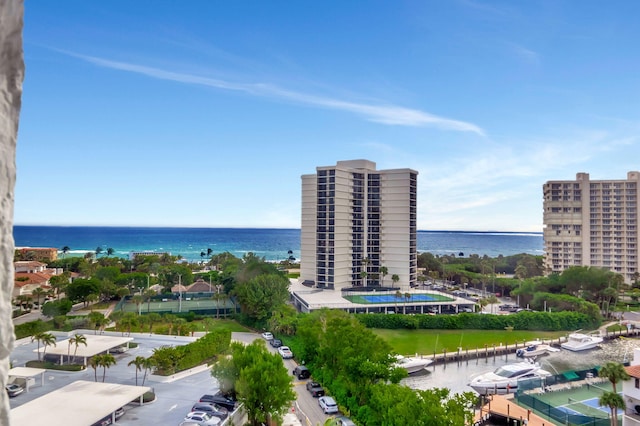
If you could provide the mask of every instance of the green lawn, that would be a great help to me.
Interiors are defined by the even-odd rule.
[[[416,353],[426,355],[437,353],[457,351],[458,346],[464,350],[469,349],[484,348],[485,343],[490,347],[494,345],[520,343],[537,339],[553,339],[568,334],[564,332],[513,331],[499,330],[404,330],[370,329],[376,334],[388,342],[397,353],[404,354],[412,354]]]

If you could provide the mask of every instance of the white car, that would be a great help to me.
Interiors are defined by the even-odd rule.
[[[184,421],[188,421],[197,423],[201,426],[218,426],[222,421],[221,419],[210,414],[205,412],[201,412],[195,411],[197,412],[191,412],[185,417]]]
[[[283,359],[288,359],[293,358],[293,354],[288,346],[280,346],[278,349],[278,353],[280,354]]]
[[[337,404],[333,398],[329,396],[323,396],[318,399],[318,401],[320,406],[325,414],[339,413],[338,412],[338,408]]]
[[[269,341],[273,339],[274,338],[272,333],[268,332],[264,332],[260,335],[266,340]]]

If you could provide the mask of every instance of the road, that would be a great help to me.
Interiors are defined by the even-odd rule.
[[[306,384],[308,380],[298,380],[292,374],[293,382],[293,388],[297,395],[297,416],[302,419],[306,416],[309,425],[323,424],[329,416],[325,415],[319,405],[317,398],[312,397],[310,393],[306,390]],[[250,343],[257,339],[262,339],[260,335],[255,333],[233,333],[233,339],[246,343]],[[291,359],[283,359],[283,363],[289,372],[292,372],[299,363]],[[277,350],[267,343],[268,350],[277,354]]]

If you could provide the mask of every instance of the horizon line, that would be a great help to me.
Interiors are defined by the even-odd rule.
[[[274,230],[301,230],[301,227],[264,227],[250,226],[246,227],[234,226],[159,226],[117,225],[52,225],[14,224],[13,227],[45,227],[68,228],[132,228],[155,229],[245,229],[249,230],[253,229]],[[543,234],[543,231],[521,231],[485,230],[475,230],[469,229],[465,230],[445,229],[418,229],[417,232],[459,233],[497,233],[520,234]]]

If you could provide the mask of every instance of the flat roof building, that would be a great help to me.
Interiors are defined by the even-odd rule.
[[[544,264],[547,273],[559,273],[572,266],[591,266],[605,268],[624,277],[627,284],[638,278],[638,249],[640,201],[638,195],[638,188],[640,184],[640,172],[632,171],[627,173],[627,179],[615,180],[590,180],[588,173],[578,173],[575,180],[553,181],[546,182],[543,187],[544,200],[543,205],[543,233],[545,253]]]
[[[381,287],[397,287],[408,289],[416,285],[417,277],[417,171],[409,169],[376,170],[376,163],[366,160],[339,161],[335,166],[316,167],[316,174],[302,175],[301,248],[301,282],[310,287],[340,290],[352,288]],[[396,282],[391,279],[395,274],[398,278]]]

